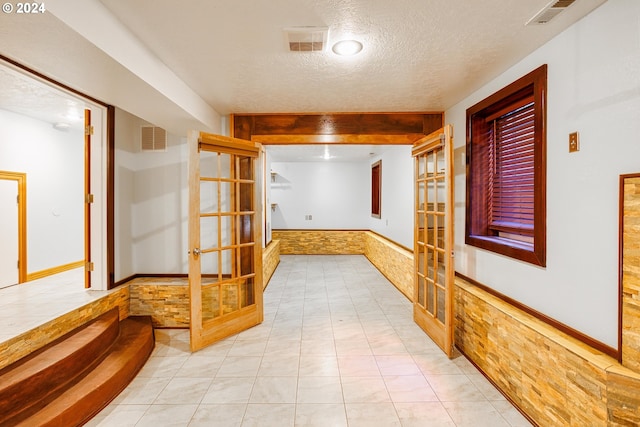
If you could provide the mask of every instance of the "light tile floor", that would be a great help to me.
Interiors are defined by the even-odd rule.
[[[363,256],[281,256],[281,261],[264,295],[265,320],[262,324],[193,354],[189,352],[187,330],[156,330],[157,344],[151,358],[139,374],[116,400],[90,421],[89,426],[145,427],[190,426],[332,426],[474,426],[531,426],[524,418],[462,355],[450,361],[411,320],[411,303]]]

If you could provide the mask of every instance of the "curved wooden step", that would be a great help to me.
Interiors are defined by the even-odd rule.
[[[37,426],[61,426],[68,427],[81,425],[85,423],[106,406],[128,385],[145,363],[152,351],[155,344],[150,316],[130,317],[120,322],[120,334],[101,362],[92,370],[37,412],[15,425],[32,427]]]
[[[119,318],[118,309],[116,308],[101,315],[87,324],[77,329],[13,364],[0,370],[0,426],[13,424],[16,419],[21,419],[35,412],[62,393],[68,386],[96,366],[106,356],[107,352],[116,340],[119,333]]]

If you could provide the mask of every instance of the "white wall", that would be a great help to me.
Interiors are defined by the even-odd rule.
[[[278,203],[271,215],[273,229],[368,229],[367,219],[370,214],[370,164],[363,162],[339,162],[323,161],[321,162],[271,162],[271,170],[276,173],[275,182],[271,182],[271,203]],[[306,215],[311,215],[313,220],[305,220]]]
[[[413,165],[410,146],[385,146],[379,155],[367,160],[354,162],[321,161],[311,162],[269,162],[271,170],[276,173],[275,182],[271,182],[268,195],[269,203],[277,203],[275,210],[271,211],[272,229],[343,229],[372,230],[410,249],[413,245]],[[379,160],[382,161],[381,219],[373,218],[371,214],[371,165]],[[305,220],[305,215],[312,215],[312,220]]]
[[[372,158],[369,167],[378,160],[382,160],[381,218],[374,218],[368,215],[368,228],[410,249],[413,248],[414,191],[413,174],[413,159],[411,155],[411,146],[389,146],[378,156]],[[369,185],[371,185],[371,174],[369,169]],[[370,205],[370,189],[369,191],[369,207]]]
[[[456,270],[612,347],[617,348],[618,312],[618,201],[619,174],[640,172],[640,3],[636,0],[610,0],[590,14],[481,89],[446,111],[446,122],[453,124],[456,131]],[[474,104],[544,63],[548,64],[547,173],[547,267],[540,268],[469,246],[464,245],[464,211],[465,189],[464,148],[465,110]],[[580,135],[580,152],[568,153],[568,134],[577,130]]]
[[[116,110],[116,278],[116,282],[135,273],[148,274],[187,273],[187,211],[188,203],[187,152],[186,138],[168,134],[168,147],[166,152],[140,152],[140,127],[150,124],[122,110]]]
[[[83,260],[84,256],[84,138],[81,126],[65,132],[55,130],[50,123],[0,109],[0,170],[27,173],[27,272],[31,273]]]

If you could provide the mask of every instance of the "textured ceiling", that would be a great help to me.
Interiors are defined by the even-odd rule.
[[[76,129],[82,129],[84,122],[84,114],[85,104],[76,97],[55,89],[7,66],[0,65],[0,108],[54,124],[64,124]]]
[[[174,72],[221,114],[246,112],[405,111],[441,111],[453,105],[599,5],[606,0],[579,0],[546,25],[524,26],[549,0],[250,0],[192,0],[185,2],[166,0],[101,0],[104,5]],[[287,53],[283,29],[295,26],[325,26],[329,28],[328,45],[346,37],[355,37],[364,43],[364,51],[355,57],[342,58],[329,51],[318,53]]]

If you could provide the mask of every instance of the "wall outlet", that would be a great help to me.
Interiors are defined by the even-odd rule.
[[[312,220],[312,215],[305,215],[305,220],[309,221]]]

